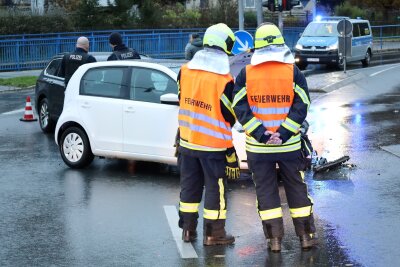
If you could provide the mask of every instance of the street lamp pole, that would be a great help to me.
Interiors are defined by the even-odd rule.
[[[256,0],[256,4],[255,8],[256,6],[257,18],[257,25],[259,25],[263,23],[263,11],[262,0]]]
[[[239,21],[239,30],[244,30],[244,15],[243,0],[238,0],[238,5]]]

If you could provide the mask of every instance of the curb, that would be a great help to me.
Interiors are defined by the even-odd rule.
[[[3,86],[0,86],[0,90],[0,94],[3,93],[19,91],[26,91],[35,89],[35,85],[27,87],[14,87],[4,86],[4,89],[1,88]]]

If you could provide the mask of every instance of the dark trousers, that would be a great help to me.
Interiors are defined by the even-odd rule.
[[[315,233],[315,228],[312,210],[312,200],[307,191],[307,186],[304,181],[303,163],[300,158],[288,159],[280,159],[280,155],[269,155],[269,157],[260,157],[260,159],[253,158],[248,160],[249,167],[252,172],[256,190],[259,216],[262,220],[263,228],[266,238],[278,237],[282,237],[284,233],[280,198],[277,177],[276,162],[279,166],[279,170],[281,174],[288,202],[296,233],[298,236],[309,233]]]
[[[197,226],[198,211],[192,208],[195,204],[199,205],[202,199],[203,189],[205,187],[204,212],[204,235],[211,236],[225,234],[224,230],[226,215],[226,198],[225,193],[226,189],[225,158],[217,158],[198,157],[191,155],[187,155],[180,153],[178,157],[178,163],[180,170],[180,183],[181,189],[180,196],[179,227],[185,230],[195,231]],[[189,210],[185,209],[185,206],[189,206]]]

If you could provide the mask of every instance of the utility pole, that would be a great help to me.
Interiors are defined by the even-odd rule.
[[[256,6],[255,6],[257,14],[257,25],[259,25],[263,23],[263,11],[262,0],[256,0]]]
[[[278,11],[278,27],[281,32],[282,34],[283,32],[283,16],[281,11]]]
[[[315,21],[317,15],[316,12],[316,0],[311,0],[312,4],[312,9],[313,21]]]
[[[238,0],[238,5],[239,21],[239,30],[244,30],[244,13],[243,0]]]

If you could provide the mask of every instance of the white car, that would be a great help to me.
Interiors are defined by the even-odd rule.
[[[172,165],[176,165],[175,149],[174,144],[178,126],[178,118],[177,73],[182,63],[168,64],[168,67],[160,64],[138,61],[113,61],[109,62],[99,62],[82,65],[73,75],[65,92],[64,108],[55,128],[55,139],[60,148],[61,157],[70,168],[82,168],[90,164],[95,156],[165,163]],[[244,134],[233,129],[234,143],[241,161],[241,167],[246,169],[245,139]]]

